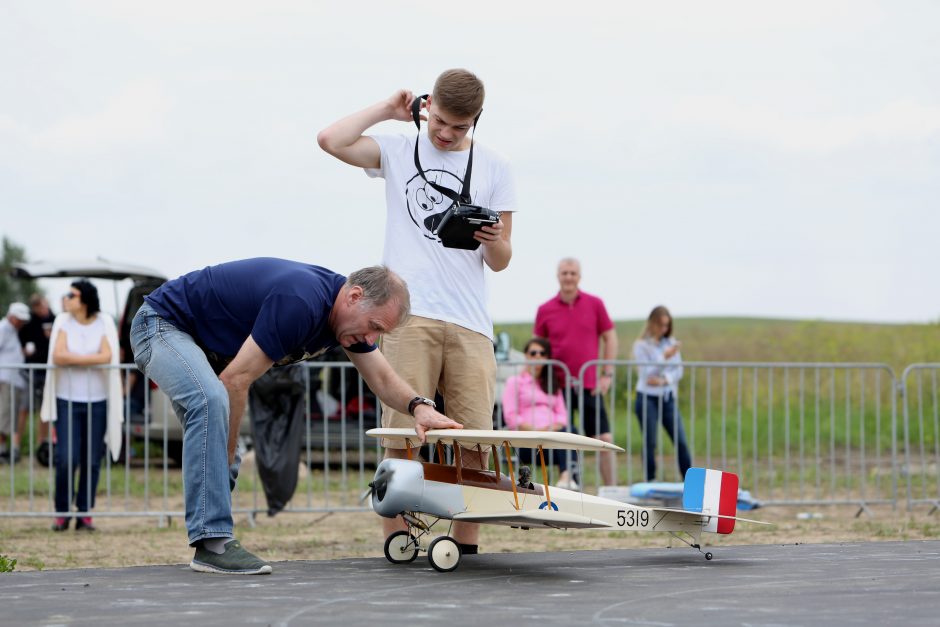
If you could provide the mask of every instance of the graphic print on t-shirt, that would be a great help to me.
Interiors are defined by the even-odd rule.
[[[452,200],[437,190],[421,177],[420,173],[416,173],[406,184],[405,197],[409,215],[424,237],[436,241],[440,241],[436,231],[445,211],[453,204]],[[462,188],[463,180],[449,171],[437,169],[425,170],[425,178],[443,187],[454,190],[457,195]]]

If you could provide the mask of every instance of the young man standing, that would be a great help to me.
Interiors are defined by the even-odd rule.
[[[338,121],[318,133],[318,144],[328,153],[353,166],[364,168],[368,176],[385,178],[387,215],[383,262],[410,285],[413,315],[408,323],[383,337],[382,351],[394,369],[423,396],[433,397],[438,390],[444,397],[447,412],[469,429],[492,429],[496,368],[492,340],[492,322],[487,309],[484,265],[497,272],[507,268],[512,254],[511,242],[512,214],[516,209],[515,189],[507,161],[485,147],[474,143],[470,193],[473,204],[501,212],[501,221],[478,230],[473,237],[481,244],[475,251],[444,247],[435,230],[452,201],[424,179],[460,194],[466,173],[472,138],[469,133],[476,124],[483,108],[484,90],[482,82],[468,70],[455,69],[442,72],[421,110],[421,119],[427,122],[427,134],[363,135],[372,125],[389,120],[412,122],[413,93],[402,88],[386,99]],[[457,523],[453,534],[465,554],[477,552],[477,526]],[[412,422],[410,417],[383,405],[383,427],[405,427]],[[466,449],[461,456],[464,467],[485,467],[488,457]],[[401,519],[382,519],[386,535],[405,526]],[[386,457],[405,458],[405,449],[386,448]],[[415,164],[415,142],[425,177],[420,175]]]
[[[581,276],[580,262],[572,257],[560,260],[557,273],[560,289],[558,294],[540,306],[537,311],[534,329],[534,336],[548,339],[552,344],[554,357],[566,365],[572,377],[578,377],[582,366],[587,362],[598,358],[599,339],[604,344],[604,360],[613,360],[617,358],[618,344],[616,330],[601,299],[578,289]],[[603,399],[613,380],[614,366],[605,364],[599,377],[596,368],[590,367],[585,371],[583,385],[583,411],[580,417],[581,425],[586,435],[608,442],[613,442]],[[601,477],[604,485],[615,485],[614,456],[609,452],[601,452]],[[577,390],[572,390],[572,409],[577,406]]]

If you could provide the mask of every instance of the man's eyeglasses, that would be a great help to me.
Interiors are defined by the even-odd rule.
[[[541,357],[546,355],[545,351],[541,350],[529,350],[526,354],[530,357]]]
[[[78,298],[80,294],[72,293],[71,292],[63,295],[63,298],[67,299]]]

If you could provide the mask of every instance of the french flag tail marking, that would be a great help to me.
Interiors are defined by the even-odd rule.
[[[703,468],[690,468],[686,474],[683,495],[683,509],[708,514],[716,514],[724,516],[735,516],[739,482],[736,474]],[[733,532],[735,520],[724,518],[710,518],[702,530],[723,534],[729,534]]]

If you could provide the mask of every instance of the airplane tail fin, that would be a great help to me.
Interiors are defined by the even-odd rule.
[[[702,530],[722,534],[730,534],[734,530],[735,518],[724,518],[724,516],[735,517],[739,485],[738,476],[732,473],[702,468],[689,468],[685,477],[683,495],[683,509],[707,514],[723,516],[720,518],[716,516],[710,519]]]

